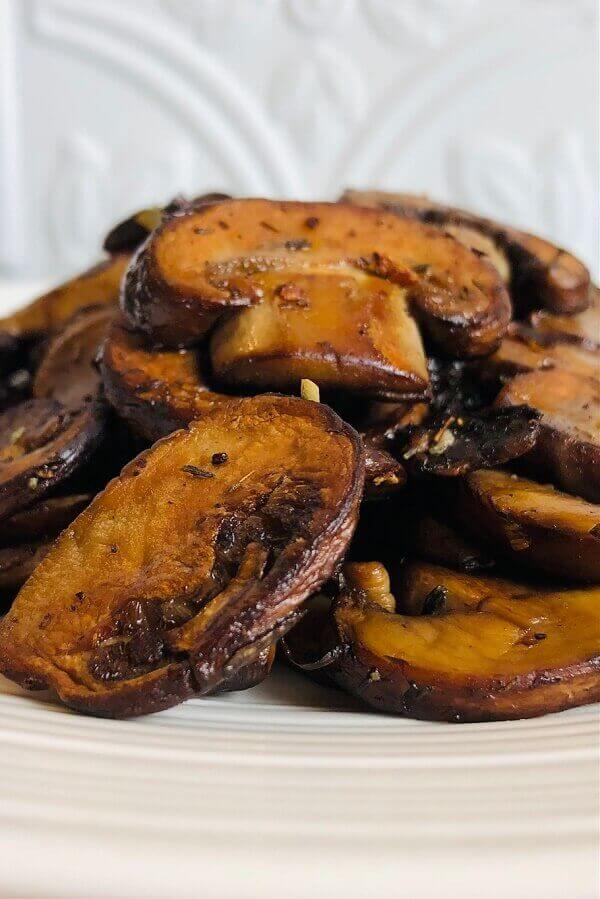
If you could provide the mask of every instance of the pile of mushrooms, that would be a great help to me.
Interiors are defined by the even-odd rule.
[[[138,213],[115,227],[105,239],[106,260],[0,322],[0,660],[0,672],[28,689],[50,689],[69,707],[93,715],[126,717],[158,711],[195,696],[248,688],[270,676],[276,658],[321,683],[342,688],[384,712],[454,722],[528,717],[600,700],[600,293],[577,258],[536,236],[412,195],[349,191],[336,203],[305,203],[206,195]]]

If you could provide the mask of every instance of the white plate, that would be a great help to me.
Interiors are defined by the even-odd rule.
[[[0,681],[0,848],[0,896],[5,897],[157,897],[226,897],[268,899],[317,897],[385,897],[485,899],[596,899],[597,865],[599,715],[592,707],[522,722],[453,726],[401,720],[365,712],[339,692],[322,688],[282,668],[263,685],[244,694],[192,701],[169,711],[125,723],[81,717]]]
[[[457,726],[414,722],[373,714],[342,693],[317,686],[286,669],[277,669],[266,683],[245,693],[193,701],[166,712],[124,723],[72,715],[43,694],[27,694],[0,677],[0,898],[171,899],[196,896],[205,899],[321,899],[376,897],[488,899],[597,899],[598,889],[600,714],[593,707],[521,722]],[[14,299],[13,291],[0,288],[0,302]]]

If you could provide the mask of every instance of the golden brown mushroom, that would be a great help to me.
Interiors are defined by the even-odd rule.
[[[396,214],[439,226],[458,240],[489,258],[509,285],[516,309],[522,311],[542,306],[553,312],[570,314],[586,309],[590,299],[590,275],[583,263],[567,251],[539,237],[457,208],[441,205],[424,196],[402,193],[347,190],[341,199],[345,202],[392,211]]]
[[[349,571],[349,584],[335,603],[332,614],[313,618],[310,629],[308,616],[287,638],[290,655],[300,667],[320,665],[327,677],[378,710],[422,719],[461,722],[527,718],[600,700],[600,588],[552,590],[497,578],[471,575],[420,563],[409,568],[401,601],[408,614],[394,613],[394,599],[382,589],[382,566],[378,563],[361,563]],[[323,635],[327,642],[316,648],[310,633]],[[321,659],[308,663],[309,654]]]
[[[171,346],[193,343],[217,324],[212,340],[214,366],[227,381],[257,379],[259,385],[279,386],[303,359],[302,376],[332,384],[335,368],[346,387],[352,381],[352,389],[387,396],[422,395],[428,382],[418,335],[410,317],[413,313],[433,340],[454,355],[484,355],[494,348],[506,329],[510,313],[509,298],[495,269],[456,241],[427,226],[381,212],[333,204],[238,200],[214,204],[191,214],[172,218],[152,233],[127,273],[122,304],[133,325],[157,341]],[[326,301],[329,293],[344,312]]]
[[[364,461],[360,437],[327,407],[300,399],[264,396],[225,403],[201,420],[159,442],[131,462],[62,535],[20,593],[0,627],[0,668],[23,686],[52,686],[66,704],[87,713],[120,717],[136,715],[172,706],[194,694],[211,692],[256,661],[263,663],[274,641],[292,625],[304,600],[330,577],[354,530],[363,485]]]

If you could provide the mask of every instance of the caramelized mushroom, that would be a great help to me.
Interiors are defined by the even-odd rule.
[[[268,396],[233,400],[153,446],[131,462],[62,535],[20,593],[0,627],[0,668],[24,686],[52,686],[66,704],[87,713],[124,717],[169,707],[196,693],[209,693],[261,658],[296,619],[302,602],[329,578],[345,550],[356,523],[364,473],[363,451],[358,435],[325,406],[299,399]]]
[[[51,543],[43,543],[24,544],[0,548],[0,591],[11,591],[18,590],[30,576],[37,566],[49,551]]]
[[[452,415],[445,412],[434,414],[421,425],[409,429],[410,436],[401,457],[420,472],[447,477],[458,477],[476,469],[493,467],[506,463],[531,451],[536,444],[539,429],[537,412],[525,405],[515,405],[508,408],[488,409],[473,413]]]
[[[583,310],[589,305],[590,275],[584,264],[568,252],[541,238],[459,209],[434,202],[423,196],[409,194],[348,190],[342,197],[343,201],[361,206],[382,208],[398,215],[437,225],[467,246],[487,256],[510,286],[511,294],[516,307],[520,311],[542,306],[553,312],[569,314]]]
[[[539,333],[553,338],[558,341],[578,344],[589,350],[600,350],[600,288],[593,286],[591,290],[589,308],[576,315],[555,315],[544,310],[539,310],[532,313],[531,322],[535,330]]]
[[[496,351],[480,363],[481,369],[484,376],[504,379],[513,375],[525,372],[558,368],[587,377],[597,377],[599,364],[598,354],[582,346],[557,340],[550,335],[546,335],[522,324],[514,322],[510,325],[508,333]]]
[[[88,459],[101,440],[105,412],[99,399],[100,377],[94,359],[113,311],[100,307],[81,312],[49,343],[33,383],[33,398],[9,409],[0,416],[0,517],[5,517],[40,500],[45,494],[67,478]]]
[[[333,616],[335,627],[334,648],[322,655],[328,678],[379,710],[422,719],[461,722],[527,718],[600,700],[600,588],[552,590],[495,578],[462,574],[440,567],[421,564],[409,570],[403,603],[412,614],[396,614],[380,601],[380,575],[373,583],[372,570],[383,568],[377,563],[363,563],[352,570],[350,584],[334,605]],[[302,655],[293,631],[289,638],[292,656]],[[318,632],[333,639],[325,621],[320,623]]]
[[[539,432],[534,446],[523,460],[538,477],[547,478],[568,492],[585,498],[596,503],[600,502],[600,383],[597,377],[582,377],[567,370],[557,368],[522,374],[512,379],[501,391],[496,401],[498,407],[518,407],[524,404],[540,413]]]
[[[88,505],[92,497],[90,493],[83,493],[48,497],[27,508],[17,512],[0,522],[0,540],[7,541],[19,541],[38,540],[45,537],[54,537],[68,525]]]
[[[586,501],[560,492],[551,487],[499,470],[482,470],[471,473],[464,479],[452,485],[454,489],[446,507],[448,513],[473,539],[493,552],[521,565],[578,581],[600,581],[600,507]]]
[[[0,320],[0,332],[20,338],[36,337],[47,334],[61,326],[78,311],[92,305],[116,305],[118,301],[120,283],[130,258],[128,254],[120,254],[111,257],[89,270],[35,300],[27,306]]]
[[[140,436],[153,441],[205,415],[230,397],[211,391],[206,383],[199,361],[198,353],[192,349],[172,351],[149,349],[144,339],[126,327],[122,320],[115,320],[111,326],[104,346],[101,367],[106,397],[116,410]]]
[[[190,200],[180,196],[175,197],[166,207],[152,207],[141,210],[115,225],[106,236],[103,246],[104,250],[111,254],[115,253],[128,252],[135,250],[162,221],[170,216],[187,212],[211,203],[229,199],[229,195],[213,192],[198,196]]]
[[[475,544],[466,540],[463,536],[445,522],[440,519],[427,514],[417,514],[411,528],[411,550],[414,555],[419,558],[465,572],[474,572],[488,570],[495,566],[495,561]]]
[[[420,367],[421,351],[418,342],[396,344],[399,315],[410,335],[411,330],[397,290],[405,291],[409,307],[435,342],[454,355],[476,356],[490,352],[504,333],[510,314],[510,301],[498,273],[489,264],[435,228],[381,212],[333,204],[241,200],[218,203],[166,221],[148,238],[128,271],[121,300],[132,323],[155,341],[168,345],[190,344],[202,336],[226,313],[239,312],[229,332],[245,340],[243,354],[249,350],[249,332],[257,328],[257,374],[262,383],[283,377],[287,365],[301,356],[330,371],[338,350],[332,321],[339,322],[341,313],[325,303],[325,292],[330,288],[336,301],[343,304],[349,327],[355,323],[356,388],[376,392],[374,382],[381,377],[381,395],[404,394],[407,382],[421,390],[425,376]],[[231,363],[232,345],[223,348],[218,329],[213,339],[218,365],[223,373]],[[350,331],[344,327],[340,334],[342,360],[350,356]],[[375,319],[365,322],[359,297],[365,290]],[[286,361],[267,365],[268,374],[259,374],[270,353],[279,358],[285,352]],[[243,307],[262,306],[244,326]],[[375,284],[366,275],[377,277],[383,298],[375,300]],[[315,347],[324,333],[327,347]],[[360,363],[362,359],[377,372],[368,372]],[[283,338],[291,327],[290,343]],[[365,350],[365,337],[373,348]],[[395,376],[394,389],[388,383]]]

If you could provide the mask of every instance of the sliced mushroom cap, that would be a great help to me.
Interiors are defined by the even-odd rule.
[[[509,284],[516,308],[521,311],[541,306],[558,313],[573,313],[585,309],[589,304],[590,275],[583,263],[568,252],[536,236],[453,207],[445,206],[430,200],[426,197],[411,194],[348,190],[341,199],[349,203],[388,210],[396,214],[439,226],[466,245],[486,255]]]
[[[87,493],[71,494],[45,498],[32,506],[17,512],[0,522],[0,540],[8,542],[38,540],[42,538],[54,537],[68,525],[88,505],[92,498],[91,494]]]
[[[456,477],[481,468],[492,468],[520,457],[532,450],[535,446],[539,431],[538,421],[539,413],[525,405],[517,405],[507,408],[489,409],[462,415],[434,414],[421,425],[410,429],[410,436],[401,456],[412,467],[423,473],[446,477]]]
[[[196,693],[208,693],[261,657],[297,618],[299,607],[331,574],[345,550],[355,526],[363,484],[364,460],[360,437],[324,405],[298,399],[268,396],[234,400],[158,443],[131,462],[62,535],[20,593],[0,627],[0,668],[21,684],[52,686],[66,704],[88,713],[113,716],[137,715],[171,706]]]
[[[449,567],[461,571],[470,573],[489,570],[495,566],[495,561],[476,544],[469,541],[461,534],[439,518],[420,512],[411,526],[411,535],[410,548],[415,557]],[[404,606],[403,611],[412,611]]]
[[[104,409],[99,399],[100,375],[94,361],[113,311],[101,307],[79,312],[48,345],[33,383],[34,398],[9,409],[0,416],[0,519],[39,501],[45,494],[69,477],[89,458],[100,442],[104,424]]]
[[[367,440],[363,440],[365,452],[365,499],[377,499],[395,492],[404,486],[406,482],[406,472],[402,465],[387,451],[378,447]]]
[[[560,341],[578,344],[589,350],[600,350],[600,288],[593,286],[591,290],[589,308],[576,315],[555,315],[544,310],[535,311],[531,316],[531,323],[537,332]]]
[[[470,474],[459,482],[455,482],[446,506],[447,514],[476,541],[496,555],[500,555],[525,567],[578,581],[600,581],[600,506],[555,490],[552,486],[538,483],[500,470],[481,470]]]
[[[141,248],[127,275],[121,302],[131,321],[156,341],[169,345],[188,344],[203,336],[225,312],[254,305],[318,267],[326,274],[345,274],[349,267],[365,271],[406,290],[411,307],[430,335],[439,344],[455,355],[482,355],[493,349],[505,331],[510,315],[509,297],[496,270],[456,241],[423,224],[381,212],[333,204],[239,200],[214,204],[194,213],[173,218],[158,228]]]
[[[189,200],[182,196],[177,196],[163,208],[159,207],[152,207],[140,210],[117,224],[109,232],[104,240],[103,249],[109,253],[131,252],[139,246],[157,226],[161,224],[164,218],[191,211],[204,205],[229,199],[229,195],[221,193],[214,192],[201,195]]]
[[[336,652],[326,672],[333,681],[379,710],[423,719],[462,722],[526,718],[600,700],[600,588],[549,590],[495,578],[460,574],[438,566],[418,565],[409,576],[406,600],[414,614],[405,615],[387,611],[378,593],[372,598],[372,563],[366,563],[353,573],[352,584],[340,597],[333,609],[339,644],[346,650]],[[362,590],[357,584],[367,582]]]
[[[35,300],[27,306],[0,320],[0,331],[16,337],[29,337],[46,335],[64,324],[78,311],[92,305],[116,305],[119,297],[120,282],[130,259],[129,254],[119,254],[108,259]]]
[[[52,542],[40,542],[36,543],[8,546],[0,548],[0,591],[14,591],[19,589],[25,582],[48,552]]]
[[[0,518],[4,518],[19,510],[35,503],[49,491],[72,474],[89,456],[98,443],[102,432],[103,413],[99,403],[91,403],[78,412],[73,412],[55,400],[31,399],[9,409],[0,415]]]
[[[533,372],[515,377],[502,389],[495,402],[500,408],[526,405],[540,414],[539,431],[534,447],[523,460],[538,477],[547,478],[568,492],[585,498],[596,503],[600,502],[600,382],[597,378],[585,377],[558,368]]]
[[[555,368],[565,369],[573,373],[592,378],[597,377],[599,362],[597,353],[574,343],[558,341],[550,335],[546,335],[515,321],[510,325],[508,334],[495,352],[480,363],[483,375],[488,377],[503,378],[525,372]]]
[[[104,346],[101,367],[106,397],[116,410],[140,436],[153,441],[205,415],[222,402],[227,402],[231,397],[211,391],[206,383],[197,352],[191,349],[170,351],[150,349],[142,337],[128,329],[122,320],[115,320],[111,326]]]

